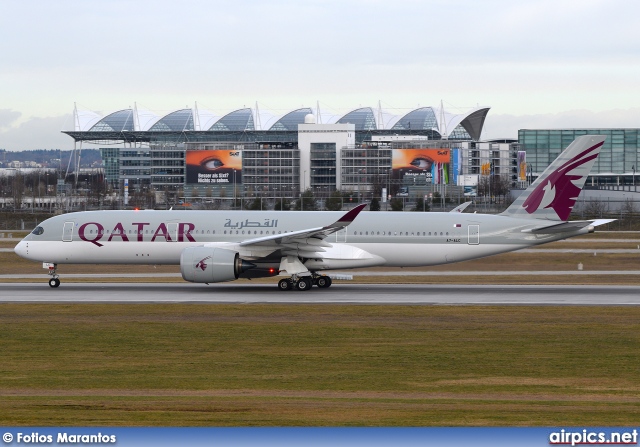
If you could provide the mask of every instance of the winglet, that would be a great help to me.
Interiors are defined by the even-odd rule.
[[[462,213],[469,205],[473,203],[472,201],[468,201],[459,205],[450,211],[450,213]]]
[[[346,214],[336,221],[334,225],[339,226],[345,226],[350,224],[367,205],[366,202],[365,204],[361,204],[346,213]]]

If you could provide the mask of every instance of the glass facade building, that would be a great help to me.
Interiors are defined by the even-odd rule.
[[[522,148],[526,152],[527,164],[534,176],[541,174],[544,170],[576,137],[583,135],[602,135],[606,136],[601,152],[593,168],[590,176],[592,184],[632,184],[640,157],[640,129],[521,129],[517,136]]]
[[[311,169],[310,176],[310,187],[313,191],[318,190],[330,193],[336,189],[337,185],[337,152],[335,143],[311,143],[310,150],[310,165]]]

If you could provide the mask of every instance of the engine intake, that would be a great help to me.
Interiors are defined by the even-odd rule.
[[[236,280],[241,273],[255,267],[253,263],[240,259],[238,253],[234,251],[212,247],[192,247],[183,249],[180,260],[181,273],[184,280],[199,283],[212,283]]]

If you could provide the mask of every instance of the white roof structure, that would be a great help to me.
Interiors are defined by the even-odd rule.
[[[342,114],[336,114],[306,107],[295,109],[283,114],[277,114],[265,109],[247,107],[229,112],[223,115],[199,108],[196,103],[195,108],[183,108],[162,116],[138,107],[123,109],[103,115],[91,111],[74,109],[74,131],[79,132],[177,132],[202,131],[297,131],[297,124],[303,124],[305,115],[314,114],[317,124],[354,124],[356,131],[397,130],[423,130],[435,132],[442,138],[479,140],[489,107],[476,107],[464,113],[450,113],[442,107],[421,107],[411,110],[403,115],[395,114],[379,107],[359,107]]]

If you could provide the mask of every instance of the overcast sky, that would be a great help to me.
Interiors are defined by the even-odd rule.
[[[73,140],[59,131],[73,129],[73,106],[103,114],[135,105],[161,115],[197,102],[199,107],[223,114],[244,106],[256,105],[280,114],[303,105],[341,112],[360,106],[381,106],[400,115],[415,107],[443,104],[453,114],[478,105],[491,106],[482,138],[517,137],[518,128],[579,127],[640,127],[640,2],[633,0],[383,0],[229,1],[201,0],[94,0],[3,0],[0,9],[0,149],[73,148]]]

